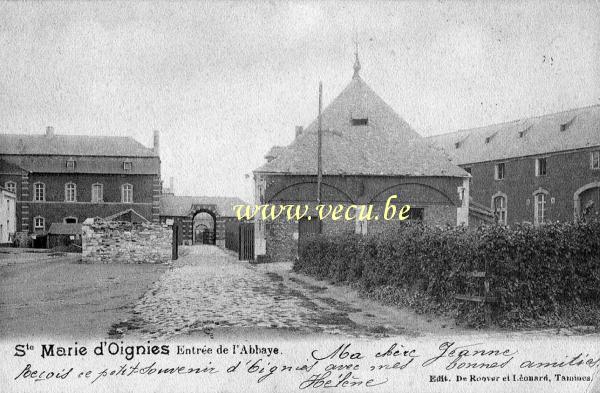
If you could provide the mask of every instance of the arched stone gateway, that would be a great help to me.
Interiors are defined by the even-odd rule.
[[[247,204],[243,200],[233,197],[200,197],[178,196],[167,194],[161,196],[160,222],[169,225],[178,224],[180,227],[181,244],[187,245],[198,244],[213,244],[221,247],[225,247],[225,225],[227,221],[238,220],[235,216],[234,205]],[[203,224],[208,228],[208,233],[202,232],[202,238],[197,238],[197,233],[194,222],[203,214],[207,222]]]
[[[216,244],[217,217],[213,211],[206,209],[198,209],[192,216],[192,244]]]

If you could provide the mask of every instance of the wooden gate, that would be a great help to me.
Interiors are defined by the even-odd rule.
[[[245,222],[239,224],[239,249],[238,253],[239,257],[239,260],[254,260],[254,222]]]
[[[178,253],[180,236],[179,225],[175,222],[172,227],[172,260],[177,260],[178,258]]]

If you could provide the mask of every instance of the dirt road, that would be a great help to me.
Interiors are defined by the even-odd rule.
[[[0,336],[5,338],[48,337],[105,338],[112,325],[117,321],[127,318],[130,314],[130,308],[146,291],[149,285],[158,279],[161,274],[166,270],[166,266],[154,265],[97,264],[93,265],[64,262],[64,258],[55,258],[50,260],[42,255],[28,258],[22,255],[3,256],[0,266]]]
[[[405,310],[385,306],[363,299],[346,287],[334,286],[292,273],[290,263],[278,263],[255,265],[239,261],[221,249],[211,246],[196,246],[191,248],[190,253],[176,262],[173,269],[165,273],[135,306],[132,317],[117,328],[125,337],[149,339],[163,339],[191,337],[201,335],[213,337],[318,334],[338,334],[350,336],[419,335],[434,333],[460,334],[461,330],[455,327],[452,322],[440,318],[430,319]]]

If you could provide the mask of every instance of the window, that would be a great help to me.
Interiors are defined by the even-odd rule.
[[[34,183],[34,201],[45,201],[45,185],[42,183]]]
[[[352,118],[352,124],[353,126],[357,126],[368,125],[368,118]]]
[[[537,225],[543,224],[545,220],[546,204],[546,194],[542,193],[535,194],[534,213],[534,224]]]
[[[45,228],[45,219],[42,217],[38,216],[34,218],[34,229],[37,230],[44,230]]]
[[[97,183],[92,185],[92,191],[91,202],[94,203],[98,203],[103,202],[103,185],[99,183]]]
[[[519,138],[522,138],[526,136],[526,134],[530,131],[533,126],[531,124],[524,129],[520,131],[519,132]]]
[[[78,222],[78,219],[75,217],[65,217],[63,221],[65,223],[74,224]]]
[[[573,123],[575,121],[576,117],[571,118],[571,119],[564,123],[560,124],[560,131],[563,132],[567,130]]]
[[[424,217],[424,208],[419,208],[411,207],[409,211],[408,212],[408,220],[410,220],[423,221]]]
[[[493,208],[496,219],[499,224],[506,225],[507,221],[507,205],[505,196],[496,196],[493,200]]]
[[[355,222],[355,233],[357,234],[366,235],[368,232],[368,221],[366,220],[359,220],[357,215]]]
[[[121,190],[122,203],[133,203],[133,186],[130,184],[123,184]]]
[[[72,159],[68,159],[66,162],[66,168],[69,169],[75,169],[75,161]]]
[[[123,169],[126,171],[131,171],[132,169],[132,162],[130,161],[124,161],[123,164]]]
[[[595,151],[591,152],[591,168],[594,169],[600,169],[600,151]]]
[[[9,181],[5,183],[5,187],[9,192],[16,193],[16,183],[11,181]]]
[[[535,172],[536,176],[545,176],[546,174],[547,162],[546,158],[537,158],[535,162]]]
[[[505,163],[499,163],[495,165],[495,180],[503,180],[505,177]]]
[[[66,183],[65,186],[65,201],[68,202],[76,202],[77,199],[76,184],[72,183]]]

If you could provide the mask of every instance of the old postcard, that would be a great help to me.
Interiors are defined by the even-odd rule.
[[[0,391],[5,392],[586,392],[600,393],[600,2],[594,0],[567,2],[329,1],[247,2],[0,2]]]

